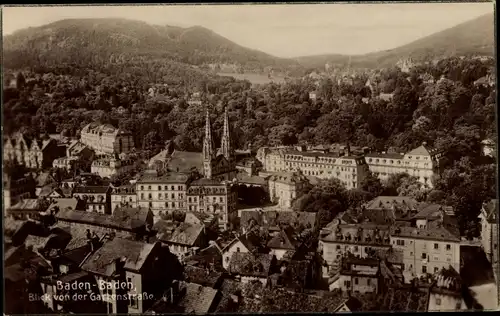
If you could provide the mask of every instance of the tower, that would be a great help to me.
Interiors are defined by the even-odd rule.
[[[204,176],[210,179],[212,176],[212,161],[214,157],[214,148],[213,141],[211,133],[211,126],[208,107],[206,113],[206,118],[205,135],[203,143],[203,150],[202,154],[203,156],[203,160]]]
[[[226,159],[229,163],[233,161],[233,155],[234,153],[231,144],[230,132],[229,121],[228,110],[226,106],[225,111],[224,118],[223,133],[221,139],[221,150],[222,154]]]

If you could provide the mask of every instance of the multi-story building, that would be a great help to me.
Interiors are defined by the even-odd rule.
[[[406,173],[417,178],[422,183],[428,187],[433,187],[432,180],[433,175],[439,172],[439,163],[443,154],[436,149],[428,147],[426,142],[423,142],[421,146],[406,153],[372,153],[366,154],[365,158],[371,172],[378,176],[381,180],[385,180],[391,175],[401,173]]]
[[[14,161],[21,165],[34,169],[51,168],[53,160],[64,155],[61,151],[55,140],[50,138],[46,139],[32,139],[21,133],[19,133],[11,137],[7,137],[4,142],[3,153],[4,161]]]
[[[324,262],[323,271],[323,277],[327,277],[337,272],[340,267],[340,260],[343,255],[348,252],[354,255],[363,258],[370,256],[374,251],[385,251],[391,248],[390,237],[390,227],[387,225],[378,225],[371,223],[349,224],[341,224],[340,219],[334,219],[333,225],[329,225],[330,231],[322,230],[319,245],[319,252],[322,254]]]
[[[391,245],[394,249],[398,249],[403,252],[403,274],[406,281],[423,275],[435,273],[442,269],[451,267],[457,271],[460,271],[460,235],[456,223],[456,219],[443,207],[436,205],[425,206],[415,217],[416,223],[412,226],[399,226],[391,228]]]
[[[123,185],[119,187],[113,187],[111,194],[111,213],[118,207],[124,206],[135,207],[137,206],[137,201],[136,184],[130,184],[128,185]]]
[[[168,271],[164,268],[169,264],[159,242],[151,244],[120,238],[116,238],[107,242],[87,259],[82,266],[82,270],[86,271],[95,277],[97,282],[100,286],[100,297],[107,306],[107,313],[126,313],[133,314],[145,312],[154,304],[155,300],[148,299],[150,295],[154,297],[159,294],[156,285],[160,282],[168,282]]]
[[[162,213],[171,212],[175,210],[186,211],[186,193],[190,178],[187,175],[178,173],[169,173],[160,176],[154,171],[149,170],[136,182],[137,202],[140,207],[148,207],[153,211],[155,218],[159,218]]]
[[[351,154],[349,146],[336,152],[318,151],[306,151],[302,148],[295,149],[290,147],[276,148],[260,148],[257,153],[257,159],[263,164],[263,169],[269,172],[283,172],[300,170],[306,175],[321,178],[338,178],[348,189],[358,188],[369,170],[383,180],[387,179],[391,174],[404,173],[417,177],[424,184],[432,188],[432,176],[439,171],[439,162],[442,156],[441,152],[431,148],[424,142],[421,146],[407,153],[367,153],[363,156]]]
[[[120,159],[117,157],[106,157],[93,161],[91,167],[91,173],[97,174],[101,177],[104,178],[122,174],[128,172],[134,168],[134,160],[130,159]]]
[[[352,255],[347,255],[342,258],[340,271],[338,280],[330,285],[330,289],[335,288],[340,288],[343,292],[352,293],[378,293],[379,289],[379,281],[380,277],[379,266],[379,260],[372,258],[366,258],[356,257]]]
[[[350,189],[360,187],[361,183],[367,174],[368,168],[362,156],[355,155],[351,155],[348,148],[345,152],[319,152],[305,151],[301,148],[298,150],[291,148],[281,148],[275,149],[263,148],[258,151],[257,157],[261,162],[266,171],[276,172],[301,170],[304,175],[309,176],[314,176],[322,179],[333,178],[337,178]]]
[[[86,211],[91,212],[96,212],[104,214],[111,214],[111,188],[108,186],[92,186],[76,185],[73,190],[73,197],[87,201],[86,202]]]
[[[217,215],[219,224],[223,229],[227,229],[230,225],[231,221],[237,216],[236,206],[237,202],[237,194],[229,183],[219,182],[209,179],[199,179],[192,182],[187,192],[187,205],[189,211],[199,212],[213,214]]]
[[[498,206],[498,199],[493,199],[483,204],[479,218],[481,222],[481,242],[483,249],[489,260],[493,263],[498,263],[498,232],[499,232],[497,220]]]
[[[291,208],[294,201],[304,193],[304,188],[309,184],[309,180],[300,172],[281,172],[270,176],[268,180],[268,185],[271,201],[277,202],[279,206],[286,208]]]
[[[117,154],[129,152],[134,148],[134,143],[132,134],[128,131],[121,130],[109,125],[102,125],[95,123],[90,123],[83,128],[81,132],[80,141],[99,154]]]
[[[24,199],[34,198],[36,191],[36,183],[34,179],[30,176],[14,180],[8,175],[4,175],[3,184],[3,204],[4,210]]]

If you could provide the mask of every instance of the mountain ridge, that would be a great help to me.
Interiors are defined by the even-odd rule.
[[[404,45],[389,49],[356,55],[334,54],[325,54],[295,57],[294,59],[306,67],[324,67],[326,63],[339,64],[347,63],[351,58],[351,66],[372,67],[373,65],[384,66],[394,65],[400,58],[411,57],[417,60],[428,58],[449,56],[455,54],[477,54],[494,55],[494,13],[489,13],[446,29],[421,38]]]

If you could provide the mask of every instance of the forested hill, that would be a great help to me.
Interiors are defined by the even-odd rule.
[[[351,56],[351,65],[355,67],[364,67],[368,68],[389,67],[394,65],[401,59],[410,57],[416,61],[421,61],[436,58],[447,57],[455,55],[472,55],[476,54],[493,56],[494,52],[494,14],[488,14],[420,39],[403,46],[394,49],[362,55]],[[306,56],[295,59],[305,67],[324,67],[325,63],[338,64],[344,64],[348,62],[350,56],[334,54],[330,55]]]
[[[191,65],[200,65],[212,63],[219,63],[234,64],[246,70],[256,70],[268,67],[285,68],[299,64],[295,61],[279,58],[254,50],[243,47],[205,28],[198,26],[187,28],[151,25],[144,22],[124,19],[67,19],[39,27],[30,28],[18,31],[11,35],[5,36],[3,45],[4,51],[5,65],[10,68],[21,68],[35,64],[49,65],[53,63],[87,65],[97,66],[102,65],[155,60],[171,60]]]

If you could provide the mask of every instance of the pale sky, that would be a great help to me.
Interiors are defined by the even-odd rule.
[[[19,29],[39,26],[63,19],[74,18],[105,18],[116,17],[141,20],[151,24],[187,27],[197,25],[203,26],[241,45],[281,57],[291,57],[321,54],[361,54],[394,48],[485,14],[492,13],[494,9],[493,1],[484,3],[474,3],[358,4],[306,4],[252,5],[248,4],[228,5],[182,5],[140,6],[16,7],[3,7],[3,34],[7,35]]]

